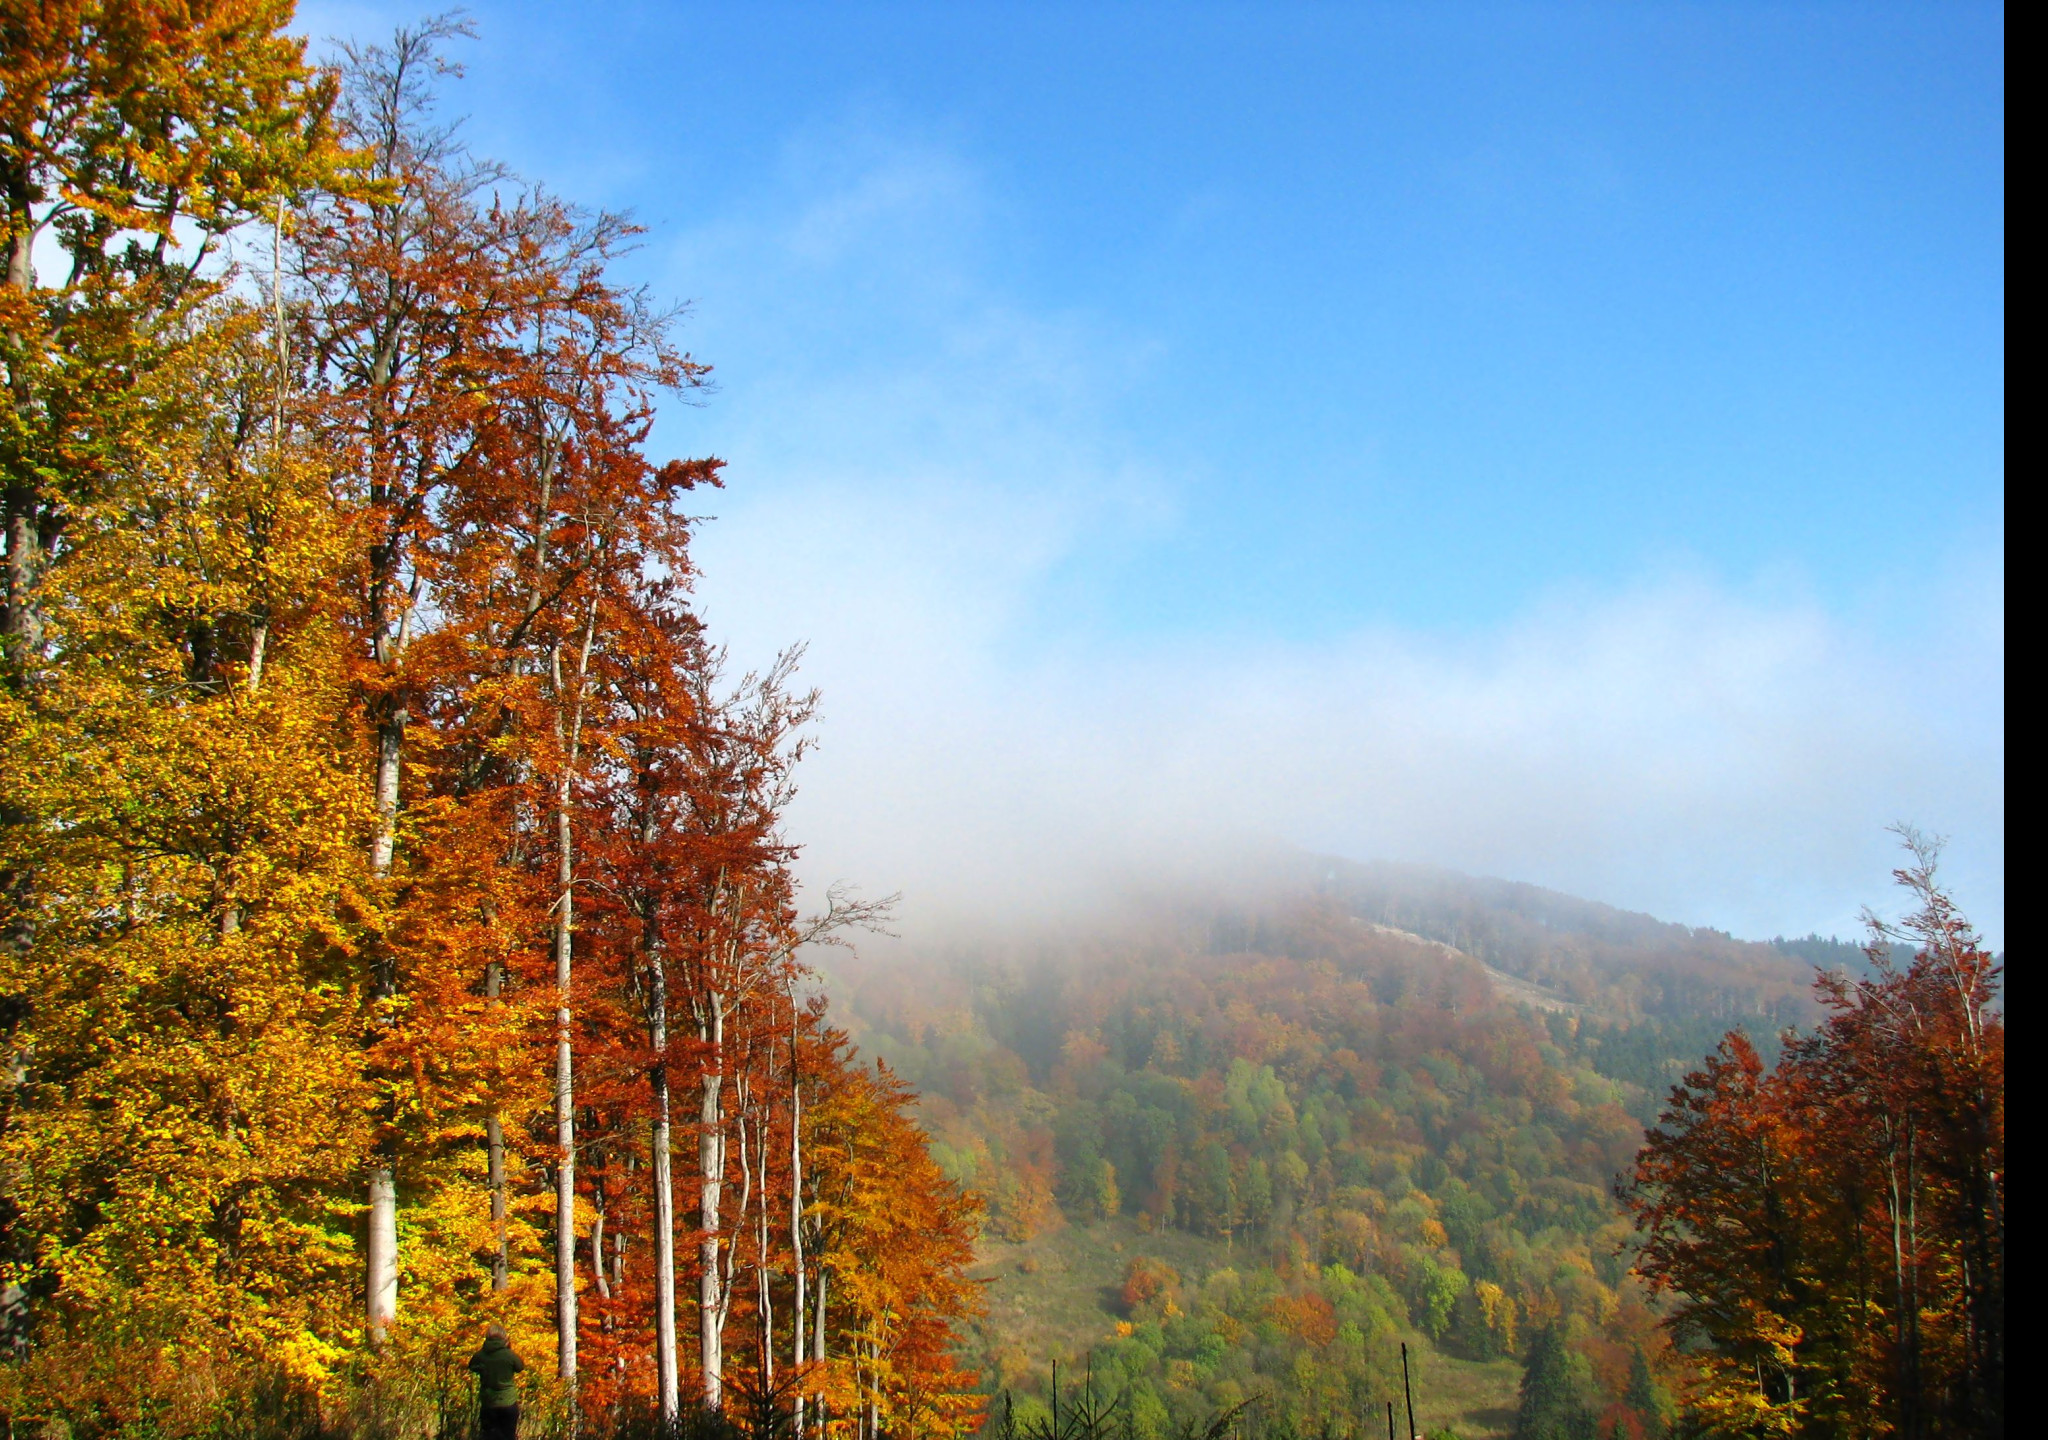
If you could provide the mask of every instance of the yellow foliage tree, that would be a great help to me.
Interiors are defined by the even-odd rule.
[[[348,981],[349,913],[359,903],[359,799],[324,582],[339,541],[318,473],[275,423],[276,363],[258,316],[221,302],[195,312],[139,397],[151,420],[122,451],[106,492],[71,515],[66,550],[40,587],[46,642],[36,683],[1,698],[12,803],[42,823],[8,828],[8,868],[37,876],[34,923],[4,956],[6,993],[25,998],[15,1041],[23,1058],[0,1145],[21,1235],[10,1283],[93,1349],[178,1366],[186,1346],[199,1345],[196,1377],[225,1352],[264,1359],[305,1380],[327,1375],[346,1332],[326,1310],[352,1250],[350,1207],[335,1198],[360,1149],[355,1000]]]

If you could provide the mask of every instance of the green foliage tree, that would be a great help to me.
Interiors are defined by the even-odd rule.
[[[1234,1231],[1238,1218],[1236,1196],[1228,1153],[1219,1141],[1211,1140],[1197,1152],[1191,1194],[1191,1202],[1200,1225],[1214,1233],[1228,1235]]]
[[[1589,1379],[1584,1360],[1570,1350],[1561,1327],[1553,1323],[1544,1326],[1532,1337],[1519,1392],[1513,1440],[1594,1440],[1596,1430],[1594,1409],[1588,1402]]]
[[[1457,1303],[1467,1290],[1466,1278],[1460,1270],[1442,1263],[1428,1254],[1418,1254],[1415,1263],[1418,1274],[1413,1286],[1417,1301],[1415,1308],[1417,1323],[1434,1339],[1442,1339],[1448,1330]]]
[[[1622,1396],[1622,1403],[1634,1412],[1645,1436],[1652,1440],[1658,1440],[1670,1429],[1671,1405],[1668,1393],[1652,1371],[1647,1355],[1640,1345],[1632,1348],[1628,1381]]]

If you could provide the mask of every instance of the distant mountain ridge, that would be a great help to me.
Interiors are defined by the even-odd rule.
[[[1856,944],[1814,935],[1800,940],[1744,941],[1719,930],[1674,923],[1523,882],[1476,876],[1433,866],[1318,858],[1304,888],[1361,919],[1448,946],[1560,1002],[1616,1015],[1696,1020],[1711,1017],[1772,1027],[1812,1020],[1811,984],[1815,967],[1860,969],[1865,956]]]

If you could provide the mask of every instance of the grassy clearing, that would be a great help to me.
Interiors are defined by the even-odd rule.
[[[1259,1263],[1222,1243],[1178,1231],[1142,1232],[1128,1218],[1083,1224],[1069,1224],[1020,1244],[984,1237],[972,1275],[986,1286],[988,1313],[969,1338],[969,1354],[993,1384],[1012,1384],[1058,1358],[1063,1366],[1081,1362],[1089,1349],[1113,1336],[1120,1315],[1116,1296],[1131,1260],[1141,1256],[1161,1259],[1192,1282],[1228,1265]],[[1447,1425],[1467,1440],[1504,1440],[1511,1430],[1521,1367],[1513,1361],[1474,1362],[1441,1352],[1418,1332],[1407,1336],[1413,1358],[1417,1431],[1425,1433]]]

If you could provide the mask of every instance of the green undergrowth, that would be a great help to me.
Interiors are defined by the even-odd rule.
[[[1398,1299],[1335,1265],[1318,1274],[1318,1285],[1283,1284],[1246,1248],[1174,1230],[1151,1232],[1123,1218],[1060,1227],[1021,1243],[987,1238],[974,1274],[984,1284],[988,1310],[963,1343],[992,1398],[990,1434],[1003,1435],[1005,1423],[1020,1440],[1052,1435],[1054,1365],[1063,1396],[1081,1386],[1082,1406],[1069,1401],[1057,1435],[1133,1436],[1142,1440],[1198,1435],[1227,1415],[1227,1434],[1246,1437],[1323,1436],[1360,1440],[1385,1433],[1385,1404],[1394,1403],[1399,1433],[1408,1433],[1399,1348],[1407,1344],[1417,1434],[1448,1430],[1467,1440],[1506,1437],[1512,1430],[1521,1366],[1512,1359],[1474,1360],[1450,1353],[1407,1325]],[[1176,1277],[1170,1315],[1158,1294],[1131,1304],[1129,1276],[1162,1268]],[[1299,1312],[1325,1329],[1306,1342],[1267,1317]],[[1097,1431],[1071,1429],[1090,1405],[1117,1413]],[[1308,1295],[1337,1297],[1325,1315]]]

